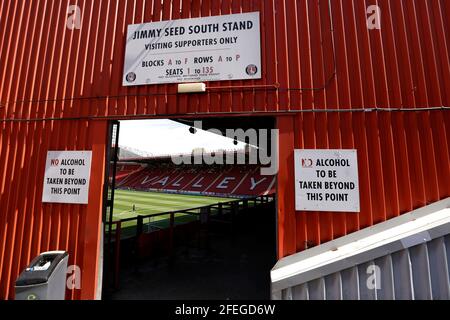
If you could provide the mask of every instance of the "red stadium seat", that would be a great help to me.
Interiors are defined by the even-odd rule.
[[[274,193],[275,176],[262,176],[260,173],[260,166],[253,165],[239,166],[176,166],[171,164],[157,165],[153,164],[146,167],[128,165],[122,165],[118,168],[116,178],[118,187],[139,190],[151,190],[165,192],[169,192],[188,193],[229,197],[245,197],[256,196]]]

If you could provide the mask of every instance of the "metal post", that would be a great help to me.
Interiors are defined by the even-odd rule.
[[[116,222],[115,242],[115,254],[114,275],[114,288],[117,290],[119,288],[120,282],[120,256],[121,236],[121,221]]]
[[[234,202],[231,205],[231,231],[234,232],[234,229],[235,217],[238,213],[239,209],[238,203]]]
[[[171,257],[173,255],[174,243],[174,236],[175,218],[175,213],[171,212],[173,213],[170,213],[170,224],[169,235],[170,233],[169,246],[170,253]]]
[[[139,237],[139,236],[143,234],[143,217],[139,215],[137,218],[136,236],[138,239]]]
[[[218,216],[221,217],[222,215],[222,206],[223,208],[222,203],[219,203],[218,206]]]

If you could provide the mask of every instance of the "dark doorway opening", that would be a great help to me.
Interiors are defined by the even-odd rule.
[[[268,178],[259,175],[260,163],[249,165],[224,163],[220,165],[198,164],[191,166],[184,164],[175,168],[168,157],[141,157],[121,158],[117,124],[112,123],[110,135],[112,141],[108,161],[108,178],[105,190],[105,235],[103,279],[103,299],[147,299],[151,300],[168,299],[172,300],[207,299],[270,299],[270,271],[276,261],[276,204],[274,190],[276,175]],[[240,118],[218,118],[191,120],[178,120],[177,122],[186,125],[187,134],[194,134],[199,130],[216,129],[216,134],[226,134],[226,129],[241,129],[248,134],[252,129],[259,134],[261,129],[274,130],[274,122],[271,117],[260,118],[247,118],[240,122]],[[211,174],[211,184],[201,192],[195,191],[193,181],[203,176],[205,182]],[[114,205],[114,199],[121,205],[130,200],[130,211],[119,217],[120,205]],[[190,185],[177,189],[170,185],[183,185],[179,178],[184,174],[193,180]],[[193,201],[199,206],[172,207],[176,201]],[[236,136],[233,143],[242,142],[251,144],[250,137]],[[122,174],[134,165],[137,172],[130,171],[130,176],[124,178]],[[250,162],[249,147],[244,148],[246,162]],[[264,145],[267,154],[272,154],[270,141]],[[167,183],[156,190],[154,183]],[[161,175],[150,182],[153,172]],[[172,172],[167,179],[161,172]],[[201,129],[196,127],[199,121],[203,124]],[[145,208],[144,201],[148,200],[150,205]],[[152,212],[156,206],[161,213]],[[265,183],[271,188],[261,188]],[[208,203],[202,203],[203,198],[207,199]],[[165,202],[168,207],[160,208]]]

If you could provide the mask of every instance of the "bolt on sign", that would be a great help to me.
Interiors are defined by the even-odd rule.
[[[153,84],[231,80],[261,79],[261,53],[260,12],[238,14],[158,22],[132,25],[128,25],[123,80],[123,86],[131,86]]]
[[[296,211],[352,212],[360,212],[360,204],[357,153],[357,150],[295,150],[295,177]]]
[[[88,204],[88,200],[92,153],[91,151],[48,151],[47,156],[44,181],[43,200],[44,203],[56,203],[79,204]]]

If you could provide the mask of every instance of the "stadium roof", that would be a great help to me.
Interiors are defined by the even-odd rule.
[[[163,155],[154,156],[142,157],[132,157],[121,159],[119,159],[119,162],[123,162],[144,163],[155,162],[168,161],[172,159],[172,157],[187,157],[192,156],[192,153],[183,153],[185,154]],[[222,150],[208,151],[205,153],[210,154],[218,153],[222,152],[225,156],[225,154],[230,154],[234,153],[235,155],[245,153],[245,154],[249,154],[249,150],[247,149],[245,150]]]
[[[271,129],[275,128],[274,118],[269,116],[265,117],[240,117],[239,121],[235,121],[232,117],[221,118],[217,117],[209,118],[204,118],[192,120],[193,119],[179,119],[173,120],[178,122],[189,126],[193,126],[196,121],[202,121],[202,130],[216,129],[221,131],[224,137],[227,129],[242,129],[245,131],[249,129]],[[246,142],[239,139],[237,139],[241,142]]]

